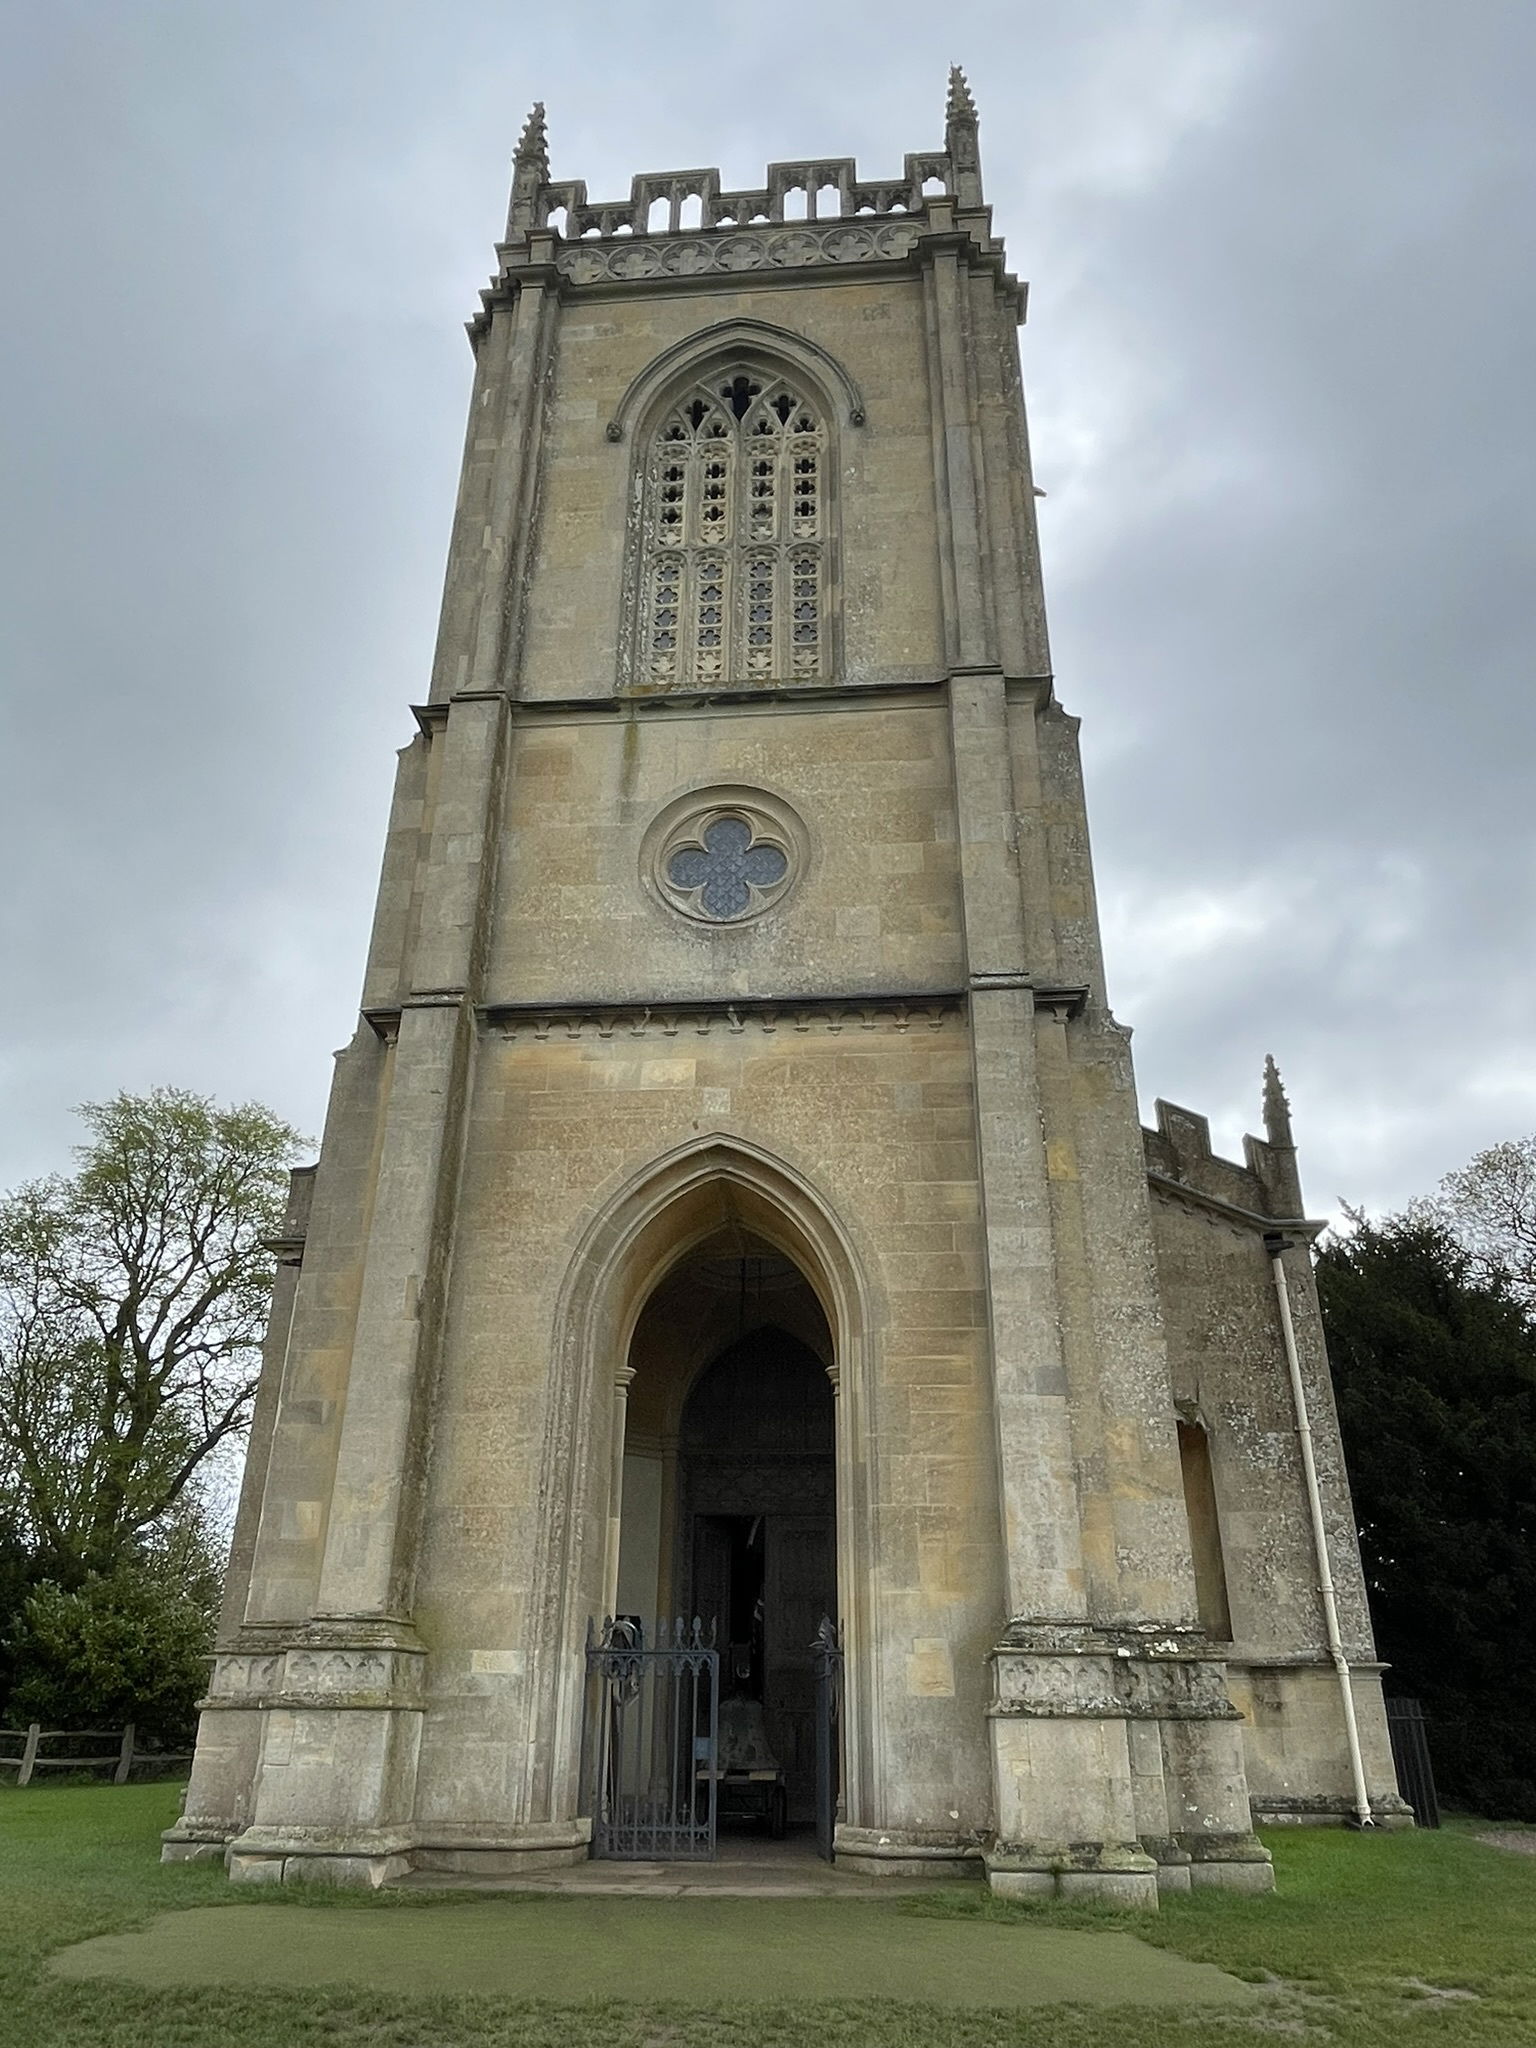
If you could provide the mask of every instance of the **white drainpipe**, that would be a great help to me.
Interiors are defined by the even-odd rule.
[[[1358,1826],[1364,1829],[1375,1825],[1366,1781],[1350,1673],[1343,1645],[1305,1389],[1298,1352],[1283,1258],[1285,1239],[1267,1235],[1265,1242],[1270,1258],[1289,1374],[1311,1521],[1328,1648],[1338,1678]]]

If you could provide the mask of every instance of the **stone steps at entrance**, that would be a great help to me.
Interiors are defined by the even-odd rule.
[[[764,1840],[723,1843],[714,1862],[632,1862],[595,1859],[568,1869],[504,1877],[417,1871],[397,1881],[393,1889],[448,1889],[487,1892],[552,1892],[618,1896],[809,1897],[854,1897],[887,1898],[967,1884],[975,1880],[944,1878],[904,1878],[872,1879],[843,1872],[821,1860],[807,1842],[791,1838],[779,1844]]]

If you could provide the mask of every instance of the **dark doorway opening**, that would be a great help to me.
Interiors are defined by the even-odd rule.
[[[692,1583],[696,1607],[715,1624],[717,1645],[729,1657],[724,1679],[731,1689],[761,1700],[765,1579],[766,1530],[763,1516],[699,1514],[694,1517]]]
[[[805,1343],[772,1324],[749,1333],[722,1351],[697,1379],[684,1407],[679,1436],[679,1581],[688,1589],[687,1611],[714,1625],[721,1656],[721,1760],[757,1758],[757,1771],[736,1772],[738,1797],[721,1799],[722,1826],[757,1818],[772,1831],[775,1810],[765,1788],[759,1805],[750,1786],[768,1786],[770,1770],[781,1774],[781,1814],[792,1826],[814,1822],[816,1811],[816,1671],[813,1648],[821,1620],[836,1613],[833,1397],[824,1363]]]

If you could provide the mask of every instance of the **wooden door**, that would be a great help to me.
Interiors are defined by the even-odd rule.
[[[791,1821],[811,1821],[815,1814],[815,1677],[811,1643],[822,1617],[836,1613],[834,1522],[830,1514],[782,1514],[768,1516],[766,1531],[764,1626],[764,1708],[769,1739],[786,1775]]]
[[[696,1616],[701,1620],[707,1638],[713,1626],[716,1630],[715,1641],[722,1654],[726,1649],[730,1623],[731,1595],[732,1541],[730,1524],[720,1517],[700,1513],[693,1518],[693,1551],[689,1619]]]

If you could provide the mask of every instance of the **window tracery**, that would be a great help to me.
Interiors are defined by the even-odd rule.
[[[637,608],[632,670],[635,680],[654,689],[705,688],[752,683],[818,680],[829,674],[827,434],[820,412],[793,381],[772,374],[732,368],[701,380],[676,401],[653,430],[646,453],[641,495]]]

